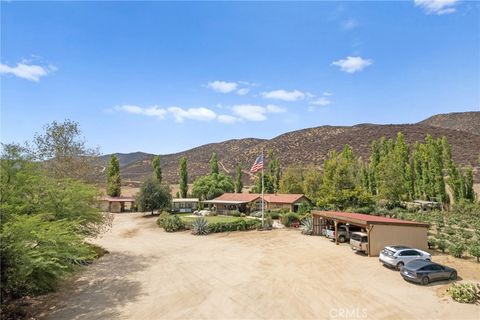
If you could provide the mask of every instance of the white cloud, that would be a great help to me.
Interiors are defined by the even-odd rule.
[[[267,105],[266,108],[267,112],[272,113],[281,113],[286,112],[286,109],[282,107],[275,105]]]
[[[254,121],[263,121],[267,119],[266,115],[267,111],[264,107],[256,105],[236,105],[232,107],[232,109],[233,113],[240,118],[247,120]]]
[[[186,119],[202,121],[208,121],[213,120],[217,117],[215,112],[207,108],[202,107],[196,108],[183,109],[179,107],[170,107],[167,109],[156,106],[145,107],[145,108],[135,105],[122,105],[120,106],[116,106],[114,110],[128,113],[153,117],[156,117],[160,119],[164,119],[168,115],[172,115],[177,122],[182,122]]]
[[[218,121],[222,123],[229,124],[231,124],[237,122],[239,119],[233,116],[229,115],[219,115],[217,118]]]
[[[365,68],[374,63],[373,62],[373,61],[369,59],[364,59],[360,57],[353,57],[349,56],[344,59],[341,59],[337,61],[332,62],[333,65],[339,66],[342,71],[349,73],[353,73],[361,71]]]
[[[345,30],[350,30],[355,28],[358,27],[359,23],[354,19],[349,19],[342,22],[342,28]]]
[[[25,79],[36,82],[40,81],[40,78],[58,69],[55,66],[51,65],[45,67],[38,65],[28,64],[28,62],[24,60],[24,61],[20,62],[14,67],[9,66],[5,64],[0,63],[0,74],[11,74],[17,77]]]
[[[220,81],[216,80],[218,81],[208,82],[207,87],[215,91],[223,93],[230,93],[235,91],[238,95],[245,95],[249,93],[250,91],[250,87],[255,86],[255,84],[244,81],[233,82],[221,81]]]
[[[323,96],[331,96],[332,94],[333,93],[327,92],[323,92]]]
[[[212,120],[216,118],[216,113],[213,111],[204,107],[196,108],[183,109],[178,107],[172,107],[168,108],[168,113],[172,114],[177,122],[182,122],[186,119],[204,121],[208,121]]]
[[[457,10],[453,7],[458,3],[458,0],[414,0],[415,6],[417,6],[423,8],[426,13],[429,14],[443,15],[453,13]]]
[[[237,89],[237,94],[240,95],[245,95],[249,93],[250,89],[248,88],[242,88],[238,90]]]
[[[238,86],[239,85],[235,82],[217,81],[212,81],[214,82],[209,82],[207,85],[207,87],[215,91],[223,93],[229,93],[236,90]]]
[[[309,93],[305,93],[301,91],[298,90],[288,91],[282,89],[280,90],[276,90],[267,92],[263,92],[261,93],[262,97],[266,98],[267,99],[276,99],[286,101],[295,101],[305,99],[303,98],[313,96]]]
[[[149,116],[154,116],[163,119],[167,113],[167,112],[168,111],[163,108],[159,108],[158,106],[153,106],[145,108],[140,107],[135,105],[123,105],[119,106],[116,106],[114,109],[117,111],[121,111],[133,114],[137,114]]]
[[[331,100],[325,97],[321,97],[318,99],[310,102],[310,104],[320,106],[326,106],[331,104],[332,103]]]

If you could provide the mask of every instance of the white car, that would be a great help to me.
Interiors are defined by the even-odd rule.
[[[396,268],[398,270],[409,262],[411,261],[421,259],[419,260],[431,261],[431,255],[427,252],[418,249],[414,249],[409,247],[403,246],[387,246],[380,252],[379,259],[383,264],[387,266]]]

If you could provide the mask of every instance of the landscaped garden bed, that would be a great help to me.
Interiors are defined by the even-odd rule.
[[[216,216],[197,217],[189,214],[174,214],[162,213],[157,221],[158,225],[168,232],[172,232],[184,230],[192,230],[192,233],[197,234],[204,234],[222,232],[255,230],[261,228],[261,221],[255,218],[249,217]]]

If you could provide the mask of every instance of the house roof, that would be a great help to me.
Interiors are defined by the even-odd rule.
[[[260,198],[262,194],[250,193],[225,193],[220,196],[216,198],[209,201],[209,203],[227,203],[231,202],[240,203],[245,203],[252,202]],[[264,194],[264,201],[270,203],[279,203],[292,204],[294,203],[303,197],[306,197],[302,194]]]
[[[133,197],[115,197],[105,196],[100,198],[100,201],[118,202],[135,202],[135,198]]]
[[[279,203],[292,204],[296,202],[302,198],[302,197],[306,197],[302,194],[265,194],[263,199],[267,202],[272,203]]]
[[[233,201],[245,203],[246,202],[252,202],[259,198],[261,195],[257,194],[243,193],[225,193],[220,196],[210,201]]]
[[[248,203],[248,201],[242,201],[224,200],[218,200],[215,199],[211,200],[206,200],[201,202],[205,203],[209,203],[216,204],[214,203],[221,204],[241,204]]]
[[[411,221],[402,220],[393,218],[365,214],[344,212],[324,211],[320,211],[314,210],[311,214],[332,219],[336,219],[345,222],[350,222],[356,224],[368,225],[369,224],[389,224],[396,225],[413,226],[428,227],[428,224]]]

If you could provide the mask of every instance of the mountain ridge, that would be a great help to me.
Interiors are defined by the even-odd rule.
[[[369,155],[372,140],[377,140],[384,136],[388,138],[394,138],[398,132],[403,132],[408,143],[423,140],[428,133],[435,138],[446,136],[452,146],[452,154],[455,161],[459,164],[477,166],[476,160],[478,156],[473,150],[480,152],[480,127],[477,134],[477,122],[470,120],[480,118],[480,112],[467,112],[436,115],[414,124],[376,124],[364,123],[351,126],[334,126],[326,125],[287,132],[270,139],[246,138],[206,144],[187,150],[171,154],[160,155],[162,170],[165,181],[172,183],[178,183],[178,163],[181,157],[185,156],[188,160],[189,181],[193,182],[194,178],[209,173],[209,160],[212,153],[216,151],[220,164],[220,170],[226,174],[234,175],[236,163],[241,163],[244,172],[248,172],[249,168],[262,149],[266,151],[271,149],[276,153],[283,167],[294,165],[312,165],[320,167],[330,150],[341,150],[345,144],[351,145],[355,153],[366,159]],[[151,161],[154,155],[139,151],[131,153],[118,153],[120,163],[122,179],[126,182],[141,182],[152,175]],[[100,157],[105,166],[110,155],[104,155]],[[244,175],[247,183],[248,176]]]

